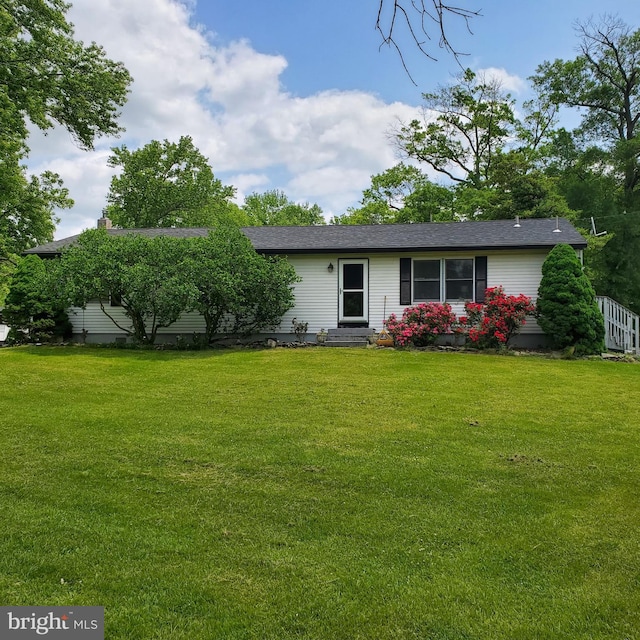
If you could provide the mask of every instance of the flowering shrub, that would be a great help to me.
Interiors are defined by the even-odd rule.
[[[466,302],[465,307],[467,315],[459,318],[459,330],[467,334],[469,340],[480,348],[498,348],[505,347],[511,338],[518,333],[520,329],[526,322],[526,315],[533,314],[535,310],[530,298],[524,295],[510,296],[505,294],[503,288],[499,287],[485,289],[485,303]]]
[[[398,346],[406,346],[410,344],[420,347],[434,344],[438,336],[452,333],[456,323],[456,317],[447,303],[423,303],[405,309],[401,319],[397,318],[395,314],[391,314],[384,324]]]

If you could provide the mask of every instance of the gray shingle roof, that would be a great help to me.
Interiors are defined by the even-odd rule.
[[[520,221],[520,227],[514,227],[514,220],[505,220],[441,223],[426,223],[387,225],[344,225],[273,227],[247,227],[242,229],[258,252],[276,254],[378,252],[393,252],[455,250],[491,250],[549,248],[559,243],[567,243],[578,249],[587,247],[585,239],[566,219],[559,219],[557,227],[554,219],[526,219]],[[205,228],[178,228],[172,229],[112,229],[107,232],[112,236],[124,235],[134,232],[150,237],[165,235],[184,238],[206,236],[209,230]],[[77,235],[31,249],[26,252],[44,256],[58,253],[78,239]]]

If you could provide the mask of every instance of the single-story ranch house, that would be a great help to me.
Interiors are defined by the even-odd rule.
[[[250,227],[242,229],[260,254],[286,256],[302,280],[295,285],[295,307],[284,316],[280,325],[269,337],[292,341],[292,319],[308,324],[309,340],[321,329],[330,330],[383,329],[383,319],[392,313],[400,314],[408,305],[428,301],[447,301],[457,315],[463,314],[465,300],[483,301],[485,288],[502,285],[507,294],[525,294],[535,300],[541,277],[541,267],[549,251],[558,243],[570,244],[581,256],[586,246],[586,240],[566,219],[536,219],[354,226],[344,225],[277,227]],[[95,303],[69,312],[76,336],[95,342],[107,342],[125,338]],[[204,228],[139,229],[112,229],[107,218],[101,218],[98,226],[106,226],[110,235],[121,235],[134,232],[150,236],[161,234],[182,237],[202,236],[209,232]],[[204,321],[197,313],[185,314],[177,323],[159,332],[159,340],[173,340],[178,335],[189,336],[204,330]],[[544,344],[544,337],[534,320],[530,319],[519,337],[520,344],[534,347]],[[73,236],[28,250],[42,257],[53,257],[78,238]],[[116,320],[127,322],[121,311]]]

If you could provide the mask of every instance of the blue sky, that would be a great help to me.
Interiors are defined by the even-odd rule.
[[[196,3],[195,17],[214,32],[216,41],[223,44],[246,37],[259,52],[284,55],[290,64],[281,77],[286,89],[298,95],[307,95],[327,88],[373,92],[387,101],[401,101],[418,104],[421,93],[449,81],[461,69],[454,59],[439,48],[437,37],[426,46],[438,59],[437,63],[429,61],[412,46],[406,32],[398,31],[399,39],[417,88],[407,77],[394,50],[381,44],[380,35],[374,30],[378,0],[268,0],[209,0]],[[525,79],[534,73],[537,65],[546,60],[574,58],[577,41],[574,30],[575,21],[601,17],[604,6],[608,14],[618,15],[629,24],[640,26],[640,2],[636,0],[563,0],[527,2],[520,0],[460,0],[459,5],[482,13],[469,21],[471,34],[462,19],[450,16],[447,23],[452,42],[458,50],[467,54],[459,58],[461,63],[472,68],[503,68],[510,74]]]
[[[328,218],[356,205],[371,178],[398,162],[387,134],[394,123],[417,116],[422,93],[447,83],[460,69],[455,60],[433,41],[431,49],[439,61],[426,60],[400,31],[397,35],[417,87],[409,79],[396,52],[383,46],[375,28],[378,0],[120,0],[74,0],[70,14],[79,39],[101,43],[112,58],[124,61],[135,79],[120,121],[127,130],[119,139],[101,139],[91,154],[77,149],[63,129],[31,136],[30,170],[59,172],[77,205],[70,211],[61,212],[57,238],[94,226],[104,207],[113,170],[106,165],[112,147],[124,143],[132,150],[154,139],[175,141],[182,135],[191,135],[197,147],[207,156],[216,176],[236,187],[239,204],[249,193],[279,188],[295,201],[319,203]],[[447,32],[457,49],[468,54],[460,60],[475,71],[492,70],[519,103],[530,96],[526,80],[541,62],[558,58],[576,57],[575,21],[601,17],[604,3],[591,0],[539,0],[535,3],[512,0],[459,0],[460,4],[483,14],[470,22],[471,34],[461,20],[451,19]],[[640,28],[639,0],[608,0],[605,9],[635,28]]]

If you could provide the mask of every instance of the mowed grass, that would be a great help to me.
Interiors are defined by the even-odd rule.
[[[639,639],[640,635],[640,366],[622,363],[382,350],[306,349],[193,353],[37,348],[0,350],[0,605],[104,605],[108,639],[291,639]]]

